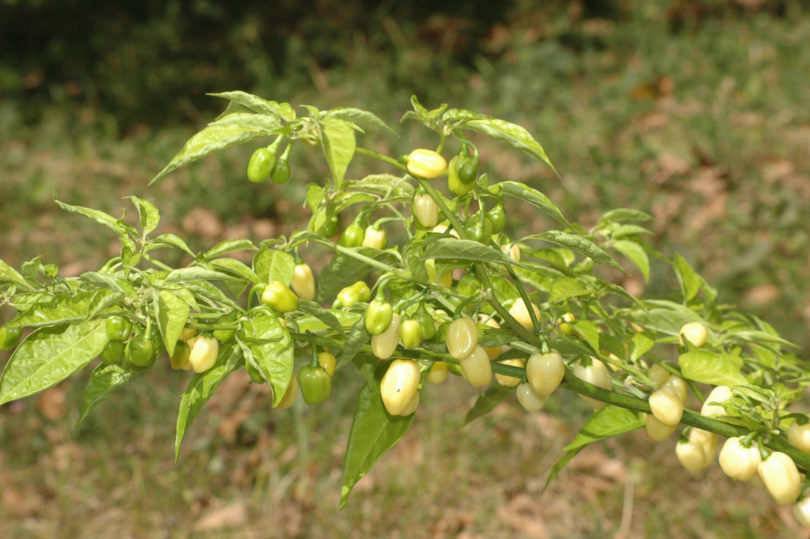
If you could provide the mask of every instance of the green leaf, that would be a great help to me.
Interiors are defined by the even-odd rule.
[[[621,208],[617,208],[609,211],[602,215],[598,222],[597,226],[601,226],[607,223],[612,222],[641,221],[651,221],[653,218],[645,212],[633,209]]]
[[[514,390],[493,384],[482,394],[478,398],[473,406],[467,413],[464,420],[464,426],[477,419],[486,415],[490,412],[497,406],[514,394]]]
[[[428,259],[445,260],[456,260],[454,259],[482,262],[491,262],[503,264],[517,265],[518,263],[510,257],[499,250],[476,241],[451,238],[440,238],[431,242],[426,246],[425,251],[421,257],[424,260]]]
[[[190,308],[187,302],[166,289],[157,293],[157,301],[153,302],[155,309],[155,316],[158,321],[159,329],[162,336],[167,351],[170,356],[174,353],[174,349],[178,339],[188,320],[190,312]]]
[[[583,426],[573,441],[565,447],[563,451],[574,451],[591,443],[644,427],[644,421],[641,414],[615,405],[607,405],[592,416]]]
[[[237,239],[224,240],[204,253],[203,257],[208,260],[227,253],[237,251],[251,251],[256,250],[256,246],[248,239],[241,238]]]
[[[326,118],[320,121],[321,127],[321,143],[326,160],[335,182],[338,185],[342,182],[349,164],[353,157],[355,150],[356,142],[354,130],[346,121]]]
[[[647,253],[642,246],[635,242],[628,240],[613,240],[610,245],[634,264],[641,272],[645,282],[649,282],[650,265]]]
[[[644,422],[640,415],[636,413],[617,406],[609,405],[594,414],[583,426],[574,441],[564,448],[565,453],[552,467],[543,489],[543,493],[559,473],[580,451],[590,443],[643,427]]]
[[[340,358],[340,363],[342,364],[353,360],[362,349],[370,340],[370,336],[366,330],[362,319],[357,321],[348,334],[342,348]]]
[[[531,236],[530,237],[539,239],[569,248],[573,251],[591,259],[598,263],[604,264],[619,270],[624,271],[611,255],[590,240],[581,235],[564,232],[557,230],[553,230]]]
[[[5,403],[22,398],[53,386],[80,370],[101,353],[108,342],[104,320],[91,320],[73,324],[50,328],[42,328],[31,333],[17,348],[4,368],[0,382],[0,405]]]
[[[210,93],[208,95],[229,100],[233,104],[239,105],[245,109],[258,113],[265,114],[274,115],[286,121],[290,121],[294,120],[296,116],[293,108],[287,103],[280,103],[264,99],[255,95],[240,91],[228,91],[230,92]]]
[[[59,296],[47,303],[34,305],[30,309],[23,313],[7,324],[8,328],[41,327],[63,325],[67,323],[82,321],[90,314],[90,308],[91,304],[98,294],[107,295],[113,295],[109,290],[98,290],[94,292],[92,291],[81,292],[73,296]]]
[[[519,199],[534,206],[564,226],[569,226],[569,223],[560,210],[551,201],[548,197],[539,191],[519,182],[511,181],[507,181],[497,184],[503,191],[506,194]]]
[[[241,350],[236,346],[227,348],[225,354],[221,351],[216,363],[212,368],[203,373],[194,375],[189,382],[181,398],[176,426],[175,459],[179,454],[179,449],[186,431],[196,416],[217,389],[221,382],[227,378],[231,373],[239,367],[242,360]]]
[[[140,224],[142,232],[142,237],[144,238],[158,226],[160,219],[159,210],[149,201],[133,195],[127,197],[135,206],[139,214]]]
[[[306,314],[314,317],[323,322],[325,326],[342,333],[343,329],[337,317],[331,312],[323,307],[318,302],[303,300],[299,300],[299,305],[298,310]]]
[[[678,360],[684,377],[698,382],[716,385],[726,385],[731,386],[747,384],[747,378],[741,374],[739,361],[728,354],[718,354],[706,351],[694,350],[680,355]]]
[[[673,266],[679,281],[684,299],[685,303],[695,297],[700,288],[701,280],[698,275],[688,263],[680,254],[676,253],[673,262]]]
[[[599,332],[595,324],[587,320],[577,320],[571,325],[576,334],[582,339],[586,341],[593,351],[599,353],[600,349],[600,343],[599,345],[600,336]]]
[[[280,281],[289,286],[292,281],[294,273],[295,261],[292,255],[276,249],[262,249],[255,254],[253,261],[253,267],[256,274],[262,283],[268,283],[272,281]]]
[[[642,333],[637,333],[632,337],[631,362],[635,363],[640,358],[655,345],[655,341],[649,338]]]
[[[343,288],[363,279],[370,273],[371,269],[368,265],[353,258],[343,255],[336,255],[330,262],[321,272],[319,276],[317,289],[318,293],[318,301],[322,303],[333,300],[339,291]],[[383,253],[383,251],[378,251],[374,250],[378,253]]]
[[[676,303],[663,300],[647,300],[645,303],[654,307],[646,311],[637,312],[632,315],[634,321],[643,327],[661,333],[668,335],[675,336],[679,335],[680,328],[685,324],[689,322],[700,322],[706,325],[701,318],[693,312],[682,305]]]
[[[97,272],[85,272],[79,276],[79,279],[95,287],[109,290],[115,292],[124,293],[125,286],[129,292],[131,287],[128,282],[122,279],[120,280],[111,275]]]
[[[361,125],[371,126],[385,130],[393,134],[397,133],[373,113],[360,109],[349,107],[338,107],[330,110],[325,113],[326,118],[342,120],[352,122]]]
[[[271,385],[274,395],[274,406],[278,405],[285,393],[293,374],[294,352],[292,339],[288,331],[280,323],[277,315],[263,306],[259,306],[250,310],[237,335],[245,354],[246,360],[253,359],[254,365]]]
[[[230,274],[198,266],[191,266],[172,270],[166,277],[165,282],[169,283],[176,282],[183,282],[203,280],[206,281],[223,281],[232,280],[236,279]]]
[[[108,365],[100,364],[92,373],[84,394],[82,411],[76,425],[78,427],[83,421],[88,414],[98,403],[107,398],[112,391],[128,382],[135,372],[126,370],[118,365]]]
[[[546,164],[551,169],[556,170],[548,158],[545,151],[538,141],[536,141],[526,129],[516,124],[492,117],[461,110],[448,111],[448,115],[452,114],[454,118],[463,120],[461,128],[476,131],[505,142],[513,147],[522,151]]]
[[[179,249],[187,253],[193,257],[196,256],[183,239],[174,234],[168,233],[164,233],[152,239],[150,244],[161,244]]]
[[[150,181],[150,185],[176,169],[202,158],[210,153],[224,149],[233,145],[244,143],[256,138],[271,134],[274,130],[282,125],[280,120],[271,121],[272,116],[264,116],[264,126],[260,127],[245,119],[244,123],[220,123],[232,115],[228,115],[214,123],[209,125],[189,139],[181,151],[173,157],[169,164]]]
[[[212,260],[209,264],[218,270],[220,270],[233,276],[250,283],[257,284],[262,282],[252,269],[237,259],[225,257]]]
[[[55,199],[54,202],[61,208],[69,212],[86,217],[114,231],[121,236],[125,236],[134,232],[133,228],[122,221],[113,217],[106,213],[95,209],[79,206],[67,204]]]
[[[584,284],[575,278],[567,277],[558,277],[551,282],[549,302],[553,302],[574,297],[585,295],[592,293]]]
[[[24,279],[22,275],[2,260],[0,260],[0,281],[6,281],[14,283],[28,290],[32,289],[28,282]]]
[[[370,389],[366,384],[359,393],[351,429],[344,458],[343,475],[343,484],[341,490],[341,509],[345,506],[353,487],[371,468],[378,459],[395,445],[408,432],[415,414],[406,417],[389,415],[385,409],[378,391]]]
[[[308,205],[313,213],[317,212],[320,208],[323,202],[324,195],[323,194],[324,188],[316,183],[312,182],[307,184],[306,191],[306,200]]]

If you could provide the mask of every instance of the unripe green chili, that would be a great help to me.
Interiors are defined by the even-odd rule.
[[[273,183],[281,185],[287,182],[290,176],[289,155],[292,144],[288,144],[283,153],[276,162],[271,174],[271,179]]]
[[[367,301],[371,298],[371,291],[367,284],[363,281],[358,281],[353,284],[342,289],[337,295],[336,299],[333,304],[333,308],[348,308],[357,303]]]
[[[393,306],[388,302],[380,299],[376,299],[369,304],[364,317],[365,328],[371,336],[382,334],[390,326],[393,315]]]

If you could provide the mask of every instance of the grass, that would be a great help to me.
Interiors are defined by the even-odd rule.
[[[145,537],[225,536],[298,537],[348,536],[589,537],[792,537],[803,536],[786,509],[774,506],[762,489],[729,481],[717,467],[695,477],[682,470],[674,457],[673,440],[653,445],[639,432],[591,448],[576,458],[543,495],[546,473],[588,413],[574,395],[556,394],[541,414],[523,414],[513,402],[466,427],[460,425],[477,392],[456,380],[428,389],[410,434],[358,484],[347,508],[339,512],[340,471],[358,380],[350,371],[338,374],[337,390],[326,406],[309,409],[300,402],[289,412],[272,412],[266,392],[234,375],[196,421],[175,465],[172,454],[176,406],[185,378],[162,365],[135,380],[74,430],[83,384],[78,381],[0,410],[0,535],[10,537],[98,536]],[[764,316],[810,353],[806,328],[810,295],[807,245],[810,162],[807,151],[808,100],[805,75],[810,69],[808,16],[709,19],[674,31],[653,13],[638,11],[616,20],[519,17],[508,22],[486,45],[499,53],[478,58],[472,72],[432,53],[426,44],[404,41],[391,56],[360,47],[346,51],[346,67],[327,71],[310,64],[312,83],[276,96],[272,80],[253,89],[267,97],[326,107],[344,105],[369,108],[393,125],[414,91],[430,106],[445,102],[520,122],[535,133],[562,174],[561,183],[540,166],[500,156],[497,143],[481,149],[496,177],[524,180],[545,191],[570,216],[589,224],[612,206],[638,207],[656,215],[656,245],[680,251],[720,289],[723,297]],[[178,232],[199,248],[233,236],[264,237],[288,231],[307,216],[294,201],[302,199],[301,183],[280,188],[250,185],[241,175],[251,148],[229,150],[147,188],[146,182],[183,144],[193,126],[133,130],[119,140],[114,119],[91,109],[52,109],[39,124],[28,124],[11,102],[0,103],[0,230],[0,257],[15,266],[39,254],[72,275],[98,266],[115,248],[112,237],[55,208],[51,197],[120,214],[125,194],[138,194],[159,202],[165,232]],[[397,140],[373,134],[364,143],[397,154],[434,141],[413,129]],[[293,154],[293,174],[315,180],[326,172],[303,151]],[[532,216],[512,205],[510,221],[532,223]],[[660,293],[667,280],[660,277],[648,286]],[[396,36],[397,23],[391,20],[385,31]]]

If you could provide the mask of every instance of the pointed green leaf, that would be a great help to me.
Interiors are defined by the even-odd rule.
[[[395,445],[408,432],[415,414],[406,417],[389,415],[385,409],[378,391],[370,389],[366,384],[359,393],[351,429],[344,458],[343,475],[343,484],[341,490],[341,508],[345,506],[353,487],[371,468],[378,459]]]
[[[614,405],[607,405],[592,416],[582,427],[574,440],[565,447],[563,451],[573,451],[599,440],[611,437],[644,427],[644,420],[639,413]]]
[[[118,365],[109,365],[101,364],[93,371],[84,394],[82,411],[76,425],[78,427],[93,408],[100,402],[108,397],[110,393],[130,380],[135,372],[126,370]]]
[[[176,427],[175,454],[176,460],[179,454],[179,449],[186,431],[198,413],[214,393],[220,384],[235,370],[240,366],[242,359],[241,350],[235,346],[231,346],[223,352],[221,348],[216,364],[206,372],[194,375],[189,382],[181,398]]]
[[[150,244],[161,244],[173,247],[183,251],[194,257],[195,253],[191,250],[184,240],[174,234],[168,233],[164,233],[152,239]]]
[[[680,254],[676,253],[673,260],[673,266],[679,281],[684,299],[685,303],[695,297],[700,288],[701,280],[699,276],[688,263]]]
[[[224,254],[236,251],[253,251],[257,249],[253,242],[247,239],[239,238],[241,239],[236,239],[224,240],[204,253],[203,257],[207,260],[220,256]]]
[[[295,261],[292,255],[276,249],[262,249],[255,254],[253,262],[253,268],[260,281],[264,283],[268,283],[272,281],[280,281],[289,286],[292,282],[294,271]]]
[[[394,134],[397,133],[378,117],[371,112],[360,109],[349,107],[338,107],[325,112],[326,118],[332,118],[352,122],[361,125],[370,126],[382,129]]]
[[[476,241],[451,238],[440,238],[428,244],[421,258],[423,259],[450,260],[456,259],[483,262],[493,262],[503,264],[518,265],[519,263],[499,250]]]
[[[150,182],[151,184],[177,169],[199,159],[213,152],[221,150],[234,145],[247,142],[253,139],[271,134],[276,128],[281,127],[281,121],[277,119],[273,121],[271,116],[263,116],[264,126],[259,126],[247,121],[243,123],[228,123],[224,120],[234,114],[223,117],[216,122],[225,122],[218,124],[210,124],[187,141],[183,148]]]
[[[22,287],[27,290],[31,290],[31,286],[25,280],[22,275],[2,260],[0,260],[0,281],[6,281],[14,283]]]
[[[577,335],[589,345],[593,351],[599,353],[600,349],[600,343],[599,345],[600,336],[599,332],[595,324],[587,320],[577,320],[571,325]]]
[[[653,219],[650,215],[642,211],[624,208],[618,208],[609,211],[602,215],[598,222],[598,226],[600,226],[610,222],[615,222],[619,223],[623,222],[636,220],[645,222]]]
[[[344,177],[349,164],[354,156],[356,141],[354,131],[346,121],[334,119],[325,119],[321,121],[321,143],[329,168],[332,173],[335,183],[339,185],[342,181]]]
[[[592,293],[585,285],[585,284],[574,278],[570,277],[558,277],[551,282],[549,302],[553,302],[574,297],[585,295]]]
[[[600,264],[604,264],[619,270],[624,271],[611,255],[590,240],[581,235],[564,232],[557,230],[553,230],[531,236],[532,237],[560,245],[589,258]]]
[[[253,359],[254,365],[271,385],[274,395],[274,406],[278,405],[285,393],[293,374],[294,353],[293,342],[288,330],[281,325],[276,314],[262,306],[258,306],[250,310],[237,335],[240,343],[243,347],[246,359]]]
[[[559,209],[551,201],[548,197],[539,191],[519,182],[511,181],[506,181],[497,184],[503,191],[507,195],[517,198],[534,206],[564,226],[570,225],[567,220]]]
[[[134,235],[134,229],[119,219],[117,219],[102,211],[85,207],[67,204],[55,199],[54,202],[61,208],[69,212],[86,217],[114,231],[121,236],[126,236],[128,233]]]
[[[159,210],[150,201],[134,196],[128,196],[127,198],[135,205],[139,215],[142,234],[144,238],[158,226],[160,218]]]
[[[610,245],[634,264],[641,271],[645,283],[649,281],[649,277],[650,267],[648,255],[642,246],[635,242],[628,240],[613,240]]]
[[[177,341],[189,318],[190,310],[188,303],[171,292],[167,290],[163,290],[158,293],[158,300],[154,302],[156,319],[158,320],[159,329],[162,336],[167,351],[170,356],[173,354]]]
[[[697,350],[693,350],[680,355],[679,362],[683,376],[688,379],[703,383],[715,385],[726,385],[731,386],[747,384],[747,378],[740,373],[740,364],[729,355]]]
[[[286,121],[294,120],[296,116],[293,108],[287,103],[280,103],[264,99],[255,95],[240,91],[228,91],[230,92],[209,93],[208,95],[228,100],[232,103],[254,112],[264,114],[274,115]]]
[[[16,349],[6,365],[0,379],[0,405],[28,396],[55,385],[84,367],[102,352],[108,341],[103,320],[91,320],[73,324],[39,329],[29,335]]]
[[[92,291],[81,292],[73,296],[58,296],[48,303],[35,305],[7,324],[8,328],[59,326],[69,323],[84,320],[90,313],[91,302],[99,295],[108,296],[113,294],[108,290],[98,290],[94,292]]]
[[[473,406],[467,413],[464,420],[464,426],[477,419],[486,415],[496,407],[514,394],[514,389],[507,388],[493,384],[482,394],[478,398]]]
[[[448,115],[453,115],[454,119],[461,120],[460,127],[464,129],[468,129],[482,133],[507,143],[513,147],[522,151],[546,164],[550,169],[555,170],[545,151],[538,141],[534,139],[526,129],[519,125],[492,117],[463,110],[448,111]]]
[[[262,282],[256,274],[246,265],[242,262],[236,259],[227,257],[215,259],[210,262],[211,266],[220,271],[227,273],[244,281],[249,283],[258,284]]]
[[[165,281],[165,283],[195,281],[201,280],[208,281],[226,281],[236,279],[232,275],[219,271],[198,266],[190,266],[173,270],[167,275]]]

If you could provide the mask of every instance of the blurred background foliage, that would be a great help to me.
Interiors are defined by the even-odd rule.
[[[253,147],[235,148],[172,175],[148,189],[145,183],[225,104],[204,94],[240,88],[273,99],[325,108],[342,105],[369,109],[394,126],[414,93],[430,107],[444,102],[522,123],[541,141],[562,178],[491,143],[482,143],[482,162],[496,178],[522,180],[542,190],[572,218],[590,226],[606,210],[622,206],[642,209],[656,216],[654,244],[668,252],[678,250],[719,289],[723,298],[770,320],[810,358],[810,185],[810,16],[803,0],[633,0],[414,2],[340,0],[225,3],[211,0],[97,2],[89,0],[0,0],[0,257],[14,265],[39,254],[69,275],[95,268],[119,248],[103,230],[57,210],[52,197],[121,214],[127,193],[157,201],[164,219],[161,232],[177,232],[199,248],[229,237],[263,238],[291,231],[308,218],[301,206],[304,182],[321,180],[328,171],[309,147],[293,149],[293,182],[281,188],[247,183],[243,168]],[[761,490],[727,481],[717,469],[695,479],[679,469],[670,441],[650,449],[643,435],[632,435],[579,456],[543,498],[538,497],[546,472],[587,411],[572,395],[556,396],[547,413],[526,416],[512,405],[457,432],[475,392],[456,380],[453,393],[430,387],[412,433],[359,485],[348,508],[338,514],[339,472],[357,381],[345,372],[328,406],[282,414],[270,411],[266,393],[238,376],[192,429],[178,466],[170,462],[175,408],[186,378],[163,366],[134,381],[78,430],[73,430],[82,383],[64,384],[35,399],[0,408],[0,529],[4,536],[99,536],[116,529],[121,537],[182,536],[191,532],[282,537],[391,533],[412,536],[558,537],[563,536],[798,536],[788,512],[773,506]],[[433,136],[407,124],[399,138],[370,132],[361,143],[396,155],[435,143]],[[512,233],[537,228],[525,207],[509,206]],[[667,295],[673,283],[665,268],[659,268],[648,291]],[[640,291],[645,286],[636,275],[622,284]],[[364,174],[369,164],[358,160],[350,173]]]

